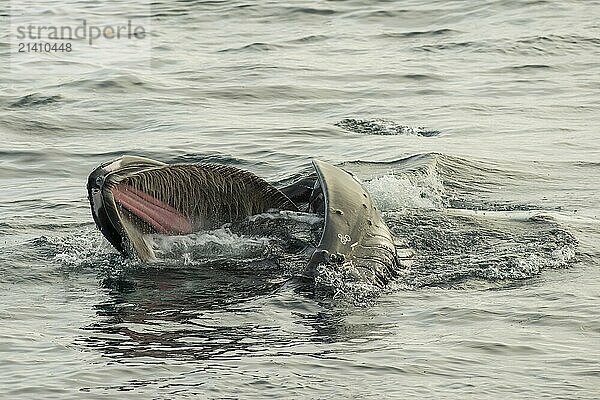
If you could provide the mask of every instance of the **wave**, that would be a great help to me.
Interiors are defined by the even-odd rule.
[[[53,95],[45,96],[38,93],[34,93],[23,96],[16,101],[12,103],[9,107],[16,108],[20,108],[37,106],[46,105],[58,102],[63,98],[59,95]]]
[[[369,135],[393,135],[422,136],[428,137],[440,135],[440,131],[430,129],[423,127],[415,127],[399,124],[393,121],[384,119],[361,119],[347,118],[335,123],[335,125],[347,131],[360,134]]]

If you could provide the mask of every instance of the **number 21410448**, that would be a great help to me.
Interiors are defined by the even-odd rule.
[[[28,53],[35,52],[39,53],[44,52],[69,52],[73,51],[71,43],[55,43],[45,42],[32,42],[27,43],[18,43],[18,53]]]

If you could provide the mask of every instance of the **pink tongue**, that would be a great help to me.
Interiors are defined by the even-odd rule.
[[[118,184],[112,191],[115,200],[125,208],[156,229],[158,233],[175,235],[180,234],[188,234],[192,232],[192,226],[189,220],[182,214],[174,208],[145,193],[125,184]]]

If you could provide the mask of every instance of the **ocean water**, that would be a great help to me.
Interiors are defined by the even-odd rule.
[[[594,399],[600,397],[600,81],[600,1],[294,1],[207,1],[101,2],[49,1],[2,3],[0,11],[0,398],[358,398],[515,398]],[[247,169],[280,186],[310,172],[312,158],[323,159],[355,173],[374,197],[394,235],[415,254],[400,279],[381,292],[324,273],[314,285],[331,291],[308,290],[295,284],[299,260],[282,250],[275,234],[240,234],[225,228],[184,238],[156,238],[165,260],[147,265],[123,260],[94,228],[84,187],[88,173],[103,161],[132,153],[168,162],[219,162]],[[29,23],[70,23],[80,20],[106,24],[131,20],[146,27],[144,39],[75,39],[71,53],[17,53],[16,27]]]

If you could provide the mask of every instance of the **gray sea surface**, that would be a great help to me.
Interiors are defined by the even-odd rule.
[[[600,390],[600,2],[543,0],[421,1],[160,1],[146,2],[64,0],[29,1],[0,3],[0,399],[134,398],[147,399],[205,398],[291,398],[598,399]],[[395,236],[415,252],[414,263],[386,290],[346,283],[338,276],[322,275],[314,285],[331,289],[324,293],[296,285],[299,261],[284,252],[274,235],[240,234],[224,228],[187,238],[157,239],[165,260],[150,265],[126,261],[114,251],[93,224],[85,187],[87,175],[100,163],[127,153],[170,162],[218,162],[249,170],[280,186],[311,172],[311,159],[325,160],[353,172],[371,193]],[[17,26],[29,23],[74,23],[82,19],[99,24],[133,21],[144,26],[144,38],[73,40],[71,52],[18,53]]]

